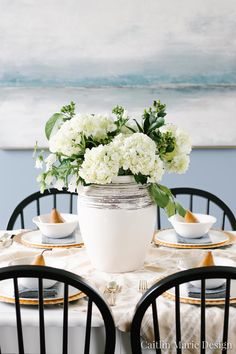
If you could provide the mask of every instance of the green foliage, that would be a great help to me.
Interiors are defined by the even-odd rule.
[[[71,119],[75,114],[75,104],[72,100],[71,103],[68,105],[66,105],[61,108],[61,112],[64,116],[64,118]]]
[[[150,185],[149,190],[151,196],[154,201],[158,206],[162,208],[166,208],[169,202],[169,200],[170,198],[168,194],[160,188],[160,185],[154,183]]]
[[[73,101],[68,105],[66,105],[62,107],[60,113],[56,113],[52,115],[46,123],[45,128],[45,134],[48,140],[49,140],[52,132],[55,126],[61,122],[71,119],[75,114],[75,104]]]
[[[135,181],[138,183],[143,184],[147,183],[147,177],[143,175],[140,173],[135,175],[134,174]]]
[[[56,113],[52,115],[46,123],[45,128],[45,134],[48,140],[49,140],[54,127],[55,127],[56,123],[59,123],[59,121],[63,121],[64,115],[60,113]]]
[[[145,108],[144,113],[142,117],[143,119],[143,129],[144,133],[148,135],[152,133],[155,130],[159,128],[165,124],[165,122],[164,118],[166,115],[165,108],[166,110],[166,105],[161,103],[160,100],[153,102],[153,106],[146,110]]]
[[[159,207],[164,208],[168,216],[169,217],[177,213],[182,216],[184,217],[186,212],[186,211],[175,199],[170,190],[170,189],[165,186],[158,184],[151,184],[149,188],[149,192],[151,196],[154,201]]]

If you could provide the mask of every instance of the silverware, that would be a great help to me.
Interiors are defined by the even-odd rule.
[[[3,234],[0,238],[0,248],[6,248],[10,246],[13,242],[13,239],[15,235],[13,233],[13,235],[7,233]]]
[[[139,293],[140,291],[143,295],[148,289],[148,287],[147,280],[140,280],[139,283]]]
[[[121,290],[121,286],[116,283],[115,281],[110,281],[112,282],[109,282],[105,288],[105,289],[104,293],[108,293],[110,295],[109,298],[110,301],[109,302],[110,306],[115,306],[116,304],[116,300],[117,292],[118,294]]]

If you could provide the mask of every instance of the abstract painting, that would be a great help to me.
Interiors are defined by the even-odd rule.
[[[43,129],[46,120],[63,105],[73,100],[77,103],[79,112],[111,112],[112,107],[118,104],[124,105],[135,118],[141,117],[143,109],[159,98],[167,105],[167,111],[171,121],[186,129],[192,135],[193,145],[197,147],[236,146],[236,44],[235,40],[236,26],[236,6],[234,0],[181,0],[177,1],[167,0],[102,0],[98,1],[64,0],[35,1],[31,0],[0,0],[1,19],[0,26],[1,51],[0,58],[0,148],[11,149],[33,148],[36,139],[40,146],[46,146]]]

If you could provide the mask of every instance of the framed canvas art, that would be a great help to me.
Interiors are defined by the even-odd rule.
[[[219,0],[182,0],[175,2],[168,0],[128,0],[109,1],[53,0],[38,3],[33,0],[0,0],[0,6],[2,17],[0,24],[1,41],[0,70],[0,149],[32,149],[36,139],[41,147],[46,146],[42,127],[50,115],[72,100],[76,102],[81,112],[111,112],[114,105],[121,104],[127,108],[130,116],[140,118],[144,108],[149,106],[154,99],[160,98],[167,106],[167,111],[171,121],[186,129],[191,134],[194,147],[236,147],[236,43],[234,39],[236,31],[236,6],[234,0],[223,2]]]

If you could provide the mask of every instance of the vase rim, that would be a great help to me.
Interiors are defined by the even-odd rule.
[[[133,175],[128,175],[124,176],[117,176],[113,178],[111,183],[113,184],[128,183],[136,183]]]

